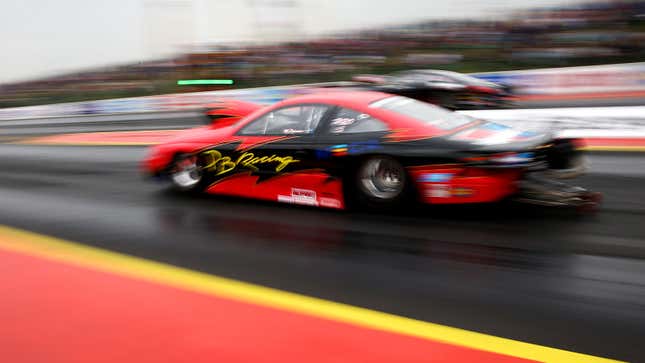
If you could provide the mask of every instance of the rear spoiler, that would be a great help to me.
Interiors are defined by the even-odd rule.
[[[262,105],[245,101],[230,99],[222,99],[206,105],[206,115],[212,124],[221,127],[232,125],[246,116],[263,107]]]

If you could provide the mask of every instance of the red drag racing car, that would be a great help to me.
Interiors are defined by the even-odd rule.
[[[546,205],[587,207],[595,205],[598,194],[562,183],[560,179],[572,177],[584,172],[585,164],[576,139],[558,139],[549,134],[519,130],[503,125],[476,119],[406,97],[371,91],[336,91],[291,98],[267,107],[234,100],[223,100],[211,111],[212,125],[185,131],[168,142],[152,147],[143,165],[147,174],[169,180],[176,190],[197,191],[340,209],[358,205],[372,207],[393,207],[416,201],[439,204],[494,202],[509,198]]]

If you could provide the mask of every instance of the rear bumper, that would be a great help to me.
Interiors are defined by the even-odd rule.
[[[579,167],[563,170],[544,169],[539,171],[532,171],[528,169],[505,169],[462,167],[430,167],[416,168],[409,171],[410,175],[416,182],[417,194],[421,202],[432,204],[458,204],[496,202],[506,199],[511,199],[522,202],[550,206],[586,206],[599,200],[598,194],[581,187],[568,184],[560,180],[579,175],[581,171]]]
[[[425,168],[415,168],[409,171],[410,175],[416,182],[417,194],[421,202],[432,204],[457,204],[493,202],[501,200],[517,193],[518,189],[517,181],[521,178],[523,171],[516,169],[489,169],[456,167],[452,168],[436,167],[427,167]]]

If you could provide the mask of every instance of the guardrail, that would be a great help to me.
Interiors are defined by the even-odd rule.
[[[330,83],[317,83],[287,86],[254,88],[234,90],[176,94],[131,98],[115,99],[81,102],[0,109],[0,120],[12,120],[62,116],[95,115],[176,111],[197,109],[210,102],[216,97],[230,97],[258,103],[272,103],[303,92],[312,87],[324,85]],[[579,67],[571,67],[472,74],[478,77],[496,82],[510,84],[519,95],[559,95],[589,93],[642,91],[645,98],[645,62],[637,63]],[[331,82],[341,86],[344,82]]]
[[[474,76],[494,82],[513,86],[515,92],[521,95],[555,95],[578,94],[609,93],[615,93],[635,91],[645,91],[645,62],[635,63],[574,67],[569,67],[483,73],[473,74]]]

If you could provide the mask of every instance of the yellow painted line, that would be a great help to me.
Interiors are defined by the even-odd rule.
[[[615,362],[619,361],[582,354],[445,326],[339,303],[288,292],[212,275],[101,249],[0,225],[0,248],[45,259],[79,266],[83,268],[101,271],[205,294],[288,311],[373,329],[425,339],[542,362],[572,363],[583,362],[590,363]]]

